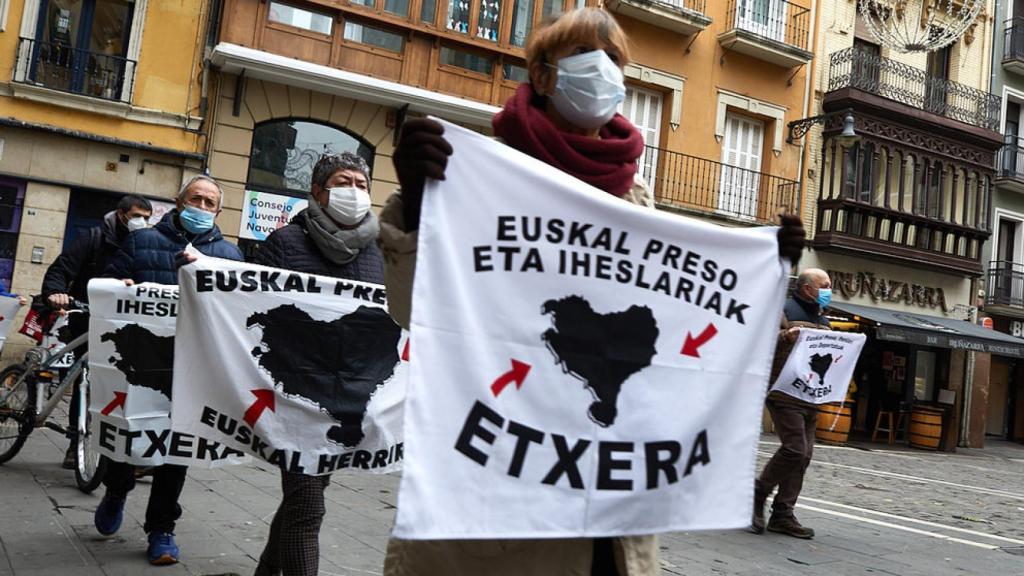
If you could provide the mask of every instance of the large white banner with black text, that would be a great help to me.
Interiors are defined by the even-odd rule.
[[[860,354],[866,340],[867,335],[806,328],[801,328],[798,337],[788,358],[770,391],[778,391],[812,404],[821,404],[844,401]]]
[[[773,228],[728,228],[633,205],[592,188],[532,158],[457,126],[445,123],[445,136],[455,148],[442,183],[431,182],[425,194],[412,311],[412,359],[406,423],[407,456],[394,535],[410,539],[591,537],[683,530],[736,528],[750,524],[756,445],[786,279]]]
[[[181,304],[175,353],[173,430],[207,437],[257,457],[296,474],[321,475],[340,470],[387,472],[399,467],[403,458],[402,423],[406,380],[408,339],[386,311],[386,294],[382,286],[299,273],[201,256],[197,262],[179,269]]]
[[[127,287],[122,280],[96,279],[88,284],[90,308],[89,339],[89,364],[91,439],[99,452],[116,461],[145,466],[154,466],[168,463],[211,467],[247,461],[242,453],[204,438],[171,430],[172,386],[176,316],[178,312],[178,287],[147,283]]]

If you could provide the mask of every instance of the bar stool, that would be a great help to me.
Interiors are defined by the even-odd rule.
[[[896,438],[896,434],[903,429],[906,412],[902,408],[898,411],[890,410],[880,410],[876,418],[876,424],[872,436],[872,442],[875,442],[879,432],[885,432],[888,436],[888,445],[894,445]],[[893,417],[898,414],[895,427],[893,425]],[[886,419],[886,426],[882,428],[882,420]]]

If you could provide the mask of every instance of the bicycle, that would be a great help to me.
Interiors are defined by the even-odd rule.
[[[67,367],[68,356],[88,344],[88,333],[84,333],[62,347],[52,349],[42,345],[34,347],[25,353],[22,362],[8,366],[0,372],[0,465],[16,456],[34,429],[44,427],[66,434],[66,429],[55,422],[49,421],[49,416],[81,375],[78,391],[77,449],[75,455],[75,475],[78,488],[85,493],[90,493],[101,484],[107,463],[91,444],[91,417],[89,410],[88,353],[82,353]],[[72,300],[67,314],[88,314],[88,304]],[[54,329],[51,322],[46,331]]]

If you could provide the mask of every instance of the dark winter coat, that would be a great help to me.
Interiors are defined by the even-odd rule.
[[[273,232],[251,259],[252,263],[306,273],[378,284],[384,284],[383,255],[376,242],[372,242],[361,250],[353,260],[345,264],[336,264],[325,257],[310,236],[307,227],[306,211],[296,215],[289,224]]]
[[[175,262],[175,255],[183,251],[190,242],[199,251],[205,255],[239,261],[243,259],[241,252],[235,245],[224,239],[216,224],[210,231],[195,237],[185,232],[176,225],[177,210],[172,210],[166,214],[155,227],[130,233],[117,256],[105,270],[103,276],[121,279],[131,279],[138,283],[151,282],[168,285],[178,285],[177,266]]]
[[[42,296],[47,297],[53,294],[66,294],[79,301],[88,302],[87,285],[92,278],[100,277],[107,266],[120,251],[120,246],[127,234],[119,237],[115,212],[110,212],[104,218],[102,224],[76,239],[68,245],[47,270],[42,283]]]
[[[818,304],[800,299],[794,294],[785,304],[784,315],[781,324],[770,376],[769,386],[773,385],[781,372],[791,352],[794,345],[786,340],[785,335],[788,329],[794,327],[831,330],[831,325]],[[816,410],[818,406],[803,401],[784,393],[777,391],[771,391],[768,395],[769,400],[799,405],[811,410]]]

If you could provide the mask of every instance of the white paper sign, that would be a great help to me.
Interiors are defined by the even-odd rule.
[[[756,444],[786,278],[778,256],[776,229],[726,228],[633,205],[592,188],[532,158],[457,126],[445,123],[445,136],[455,148],[442,183],[431,183],[425,195],[413,300],[411,373],[406,419],[407,457],[394,536],[411,539],[595,537],[683,530],[736,528],[750,524]]]
[[[180,268],[181,306],[175,352],[173,430],[206,437],[265,460],[290,472],[317,475],[343,470],[386,472],[399,468],[403,458],[402,421],[406,379],[407,338],[386,312],[386,294],[382,286],[299,273],[203,256],[195,264]]]
[[[90,307],[89,340],[89,363],[91,438],[100,453],[116,461],[145,466],[154,466],[166,463],[211,467],[247,461],[241,452],[234,451],[209,440],[171,430],[172,378],[176,318],[178,310],[178,287],[147,283],[128,287],[121,280],[95,279],[88,284]]]
[[[858,359],[867,335],[805,328],[801,328],[799,335],[788,358],[771,390],[781,392],[812,404],[821,404],[844,401]]]
[[[240,238],[264,241],[273,232],[289,223],[294,216],[306,208],[309,200],[289,196],[251,190],[246,190],[244,198],[243,211],[239,231]]]

